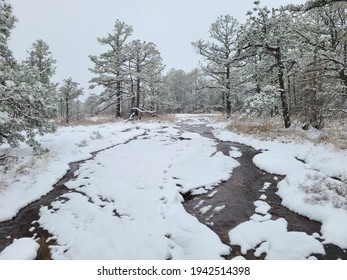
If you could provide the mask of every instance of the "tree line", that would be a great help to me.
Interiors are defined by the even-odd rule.
[[[347,84],[347,1],[309,1],[304,5],[290,5],[276,9],[269,9],[260,5],[260,1],[254,1],[253,10],[247,13],[248,18],[245,24],[240,24],[231,16],[220,16],[211,26],[209,32],[210,41],[199,40],[193,43],[196,52],[204,58],[203,72],[210,78],[213,85],[219,88],[224,109],[227,115],[241,107],[246,113],[259,116],[281,114],[286,128],[291,127],[291,115],[298,115],[310,125],[319,129],[324,128],[324,122],[329,118],[334,118],[340,114],[346,114]]]
[[[55,125],[51,120],[58,117],[66,124],[84,112],[94,115],[110,111],[115,117],[140,118],[142,113],[156,114],[160,113],[207,112],[223,111],[229,118],[235,111],[241,111],[249,115],[265,118],[281,114],[285,128],[291,127],[292,115],[298,116],[309,125],[321,129],[329,118],[345,117],[347,93],[347,1],[333,0],[310,0],[302,5],[289,5],[275,9],[261,6],[260,1],[254,1],[253,9],[247,13],[247,20],[243,25],[230,15],[220,16],[212,23],[208,32],[209,40],[200,39],[192,43],[193,50],[202,58],[201,65],[188,72],[178,69],[171,69],[164,73],[165,66],[155,43],[132,39],[133,27],[116,19],[112,31],[105,36],[97,38],[98,43],[107,49],[104,53],[88,56],[94,66],[90,70],[94,77],[90,81],[90,90],[99,89],[100,93],[90,94],[84,103],[77,98],[86,91],[70,78],[63,80],[60,84],[51,82],[57,66],[47,43],[40,39],[34,42],[27,52],[27,58],[20,62],[15,59],[8,45],[8,40],[17,20],[11,5],[2,0],[0,4],[0,144],[5,143],[15,146],[24,140],[35,149],[40,150],[35,135],[54,131]]]

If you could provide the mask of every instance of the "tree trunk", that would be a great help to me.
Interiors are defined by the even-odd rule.
[[[284,67],[282,59],[281,52],[280,48],[278,46],[275,51],[275,56],[277,64],[278,72],[278,76],[279,88],[282,106],[282,112],[284,123],[285,128],[289,128],[291,125],[289,109],[286,91],[285,90],[284,71]]]
[[[116,116],[117,118],[121,117],[121,81],[117,81],[117,85],[116,100],[117,98],[116,107]]]
[[[231,104],[230,87],[231,89],[230,82],[230,65],[227,65],[226,78],[226,91],[227,89],[226,96],[226,108],[227,118],[230,118],[231,114],[231,110],[232,104]]]
[[[135,107],[138,108],[140,107],[140,97],[141,91],[140,82],[141,82],[139,77],[137,77],[136,82],[136,102]],[[138,116],[139,114],[139,110],[136,110],[135,112],[135,116]]]
[[[65,123],[68,124],[69,124],[69,99],[67,96],[65,99]]]

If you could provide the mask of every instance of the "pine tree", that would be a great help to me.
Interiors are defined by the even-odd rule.
[[[26,64],[19,64],[13,57],[12,53],[8,47],[7,42],[16,20],[12,13],[12,6],[1,0],[0,5],[0,117],[0,144],[6,143],[14,147],[17,146],[20,142],[25,141],[38,152],[42,151],[40,144],[35,139],[36,135],[54,131],[54,125],[48,121],[56,115],[56,107],[47,96],[47,87],[41,82],[37,69]]]
[[[141,112],[149,111],[146,107],[146,97],[148,98],[149,95],[145,88],[151,85],[153,87],[154,84],[159,84],[161,79],[161,73],[165,67],[162,62],[162,59],[160,53],[156,48],[155,44],[152,43],[142,42],[139,40],[134,40],[128,45],[129,51],[129,71],[131,83],[132,93],[133,93],[131,102],[132,114],[138,117]]]
[[[236,44],[239,34],[239,25],[238,21],[229,15],[218,17],[218,19],[211,25],[209,32],[210,38],[214,41],[208,42],[201,40],[191,43],[197,53],[203,56],[207,63],[207,65],[203,68],[206,74],[214,79],[222,94],[223,105],[225,106],[225,110],[228,117],[230,116],[232,109],[231,91],[232,85],[233,65],[235,64]]]
[[[49,84],[51,81],[51,79],[55,73],[55,68],[56,60],[54,59],[47,43],[40,39],[38,39],[33,43],[31,48],[28,52],[28,58],[23,62],[32,68],[36,68],[38,72],[38,80],[43,84]]]
[[[61,114],[64,118],[64,123],[69,124],[73,116],[78,114],[78,110],[73,110],[73,109],[78,107],[77,104],[78,106],[77,98],[83,94],[83,89],[79,87],[79,85],[77,82],[73,81],[71,77],[70,78],[63,80],[63,85],[59,88],[60,98],[60,102],[61,106],[60,108]]]
[[[97,86],[102,86],[104,90],[100,97],[99,104],[99,112],[103,111],[112,106],[115,106],[116,112],[116,117],[121,117],[121,106],[125,92],[125,84],[128,75],[126,63],[128,56],[126,50],[126,42],[133,32],[133,28],[125,23],[117,20],[114,26],[113,33],[109,33],[106,37],[97,39],[100,44],[107,46],[110,48],[107,52],[103,53],[98,56],[88,56],[94,64],[94,68],[88,69],[97,76],[90,80],[91,85],[90,88],[94,88]]]
[[[319,8],[313,9],[297,17],[297,22],[295,30],[297,47],[297,52],[300,57],[297,64],[297,76],[295,80],[298,90],[295,91],[296,99],[295,104],[299,98],[299,113],[304,116],[305,122],[318,129],[322,129],[326,119],[333,116],[336,112],[345,110],[343,106],[347,96],[347,47],[346,34],[347,22],[346,17],[347,3],[336,3]]]
[[[259,64],[268,73],[273,73],[275,78],[271,85],[276,85],[280,94],[283,120],[285,128],[291,127],[288,93],[286,87],[286,75],[288,75],[295,62],[291,57],[290,52],[295,46],[292,29],[293,25],[293,20],[290,14],[274,9],[271,11],[266,7],[260,7],[260,1],[254,1],[255,5],[252,12],[248,12],[249,18],[247,22],[243,27],[242,35],[239,41],[239,55],[247,60],[246,64],[253,63],[259,71]],[[255,79],[258,86],[260,81]],[[257,89],[258,93],[262,90]]]

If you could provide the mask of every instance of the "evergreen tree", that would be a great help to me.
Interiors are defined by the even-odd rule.
[[[83,94],[83,89],[79,87],[79,85],[77,82],[73,81],[71,77],[70,78],[63,80],[63,85],[59,88],[60,98],[60,102],[61,106],[60,109],[61,115],[64,119],[65,124],[69,124],[73,116],[74,116],[78,115],[79,111],[80,110],[75,110],[78,109],[78,103],[77,98]]]
[[[12,6],[1,0],[0,5],[0,144],[6,143],[12,146],[17,146],[20,142],[25,141],[38,152],[42,151],[40,145],[35,139],[35,135],[54,131],[54,126],[48,121],[56,115],[56,108],[48,97],[47,87],[40,81],[40,77],[37,69],[26,64],[20,64],[13,58],[12,53],[8,47],[7,42],[16,20],[12,13]]]
[[[37,69],[38,73],[38,77],[39,81],[43,84],[47,84],[51,83],[51,79],[55,73],[55,68],[56,60],[54,59],[47,43],[40,39],[33,43],[31,48],[28,52],[29,56],[24,62],[29,66]]]
[[[104,92],[100,96],[98,113],[112,106],[115,106],[116,112],[116,117],[121,117],[121,105],[123,101],[123,97],[125,94],[125,84],[128,75],[126,62],[128,58],[126,46],[126,42],[133,32],[133,28],[125,23],[117,20],[114,26],[113,33],[109,33],[106,37],[97,39],[100,44],[110,47],[108,51],[98,56],[88,56],[94,64],[94,68],[90,69],[96,76],[90,80],[92,90],[95,86],[101,86],[104,88]]]
[[[209,32],[212,42],[206,42],[202,40],[192,43],[194,48],[197,53],[203,56],[207,63],[207,65],[203,68],[206,74],[214,79],[222,94],[223,105],[228,117],[230,116],[232,109],[232,96],[231,96],[233,69],[237,61],[235,60],[236,50],[236,45],[239,35],[239,24],[236,19],[235,19],[229,15],[219,17],[211,26]]]
[[[243,27],[242,35],[239,41],[239,53],[240,57],[246,60],[246,64],[254,63],[256,71],[260,71],[259,66],[263,68],[262,72],[273,74],[273,81],[271,85],[276,85],[280,94],[282,113],[285,128],[289,128],[291,126],[289,106],[288,95],[286,88],[286,78],[296,61],[291,57],[290,53],[295,47],[295,42],[293,39],[293,20],[290,14],[282,10],[273,9],[271,12],[267,7],[260,7],[260,1],[254,1],[255,5],[252,12],[248,12],[249,18],[247,22]],[[255,81],[258,87],[260,84],[258,73],[254,73],[257,77]],[[260,93],[261,89],[259,87],[256,92]]]
[[[149,96],[147,88],[148,90],[148,85],[152,87],[159,84],[161,79],[161,73],[165,67],[162,62],[162,59],[160,53],[156,48],[155,44],[152,43],[142,42],[139,40],[133,40],[129,45],[129,70],[132,92],[133,93],[132,97],[131,104],[133,115],[138,116],[140,112],[149,111],[146,108],[146,100]],[[158,93],[156,89],[155,92]]]

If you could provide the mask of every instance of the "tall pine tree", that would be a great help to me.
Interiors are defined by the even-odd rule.
[[[8,46],[8,40],[17,18],[13,17],[13,11],[12,6],[2,0],[0,3],[0,117],[0,144],[6,143],[12,146],[17,146],[20,142],[25,141],[38,152],[42,151],[40,144],[35,139],[36,135],[54,131],[54,126],[49,120],[56,116],[56,107],[47,96],[47,88],[40,80],[39,74],[36,68],[24,63],[18,63],[14,58],[11,51]]]

